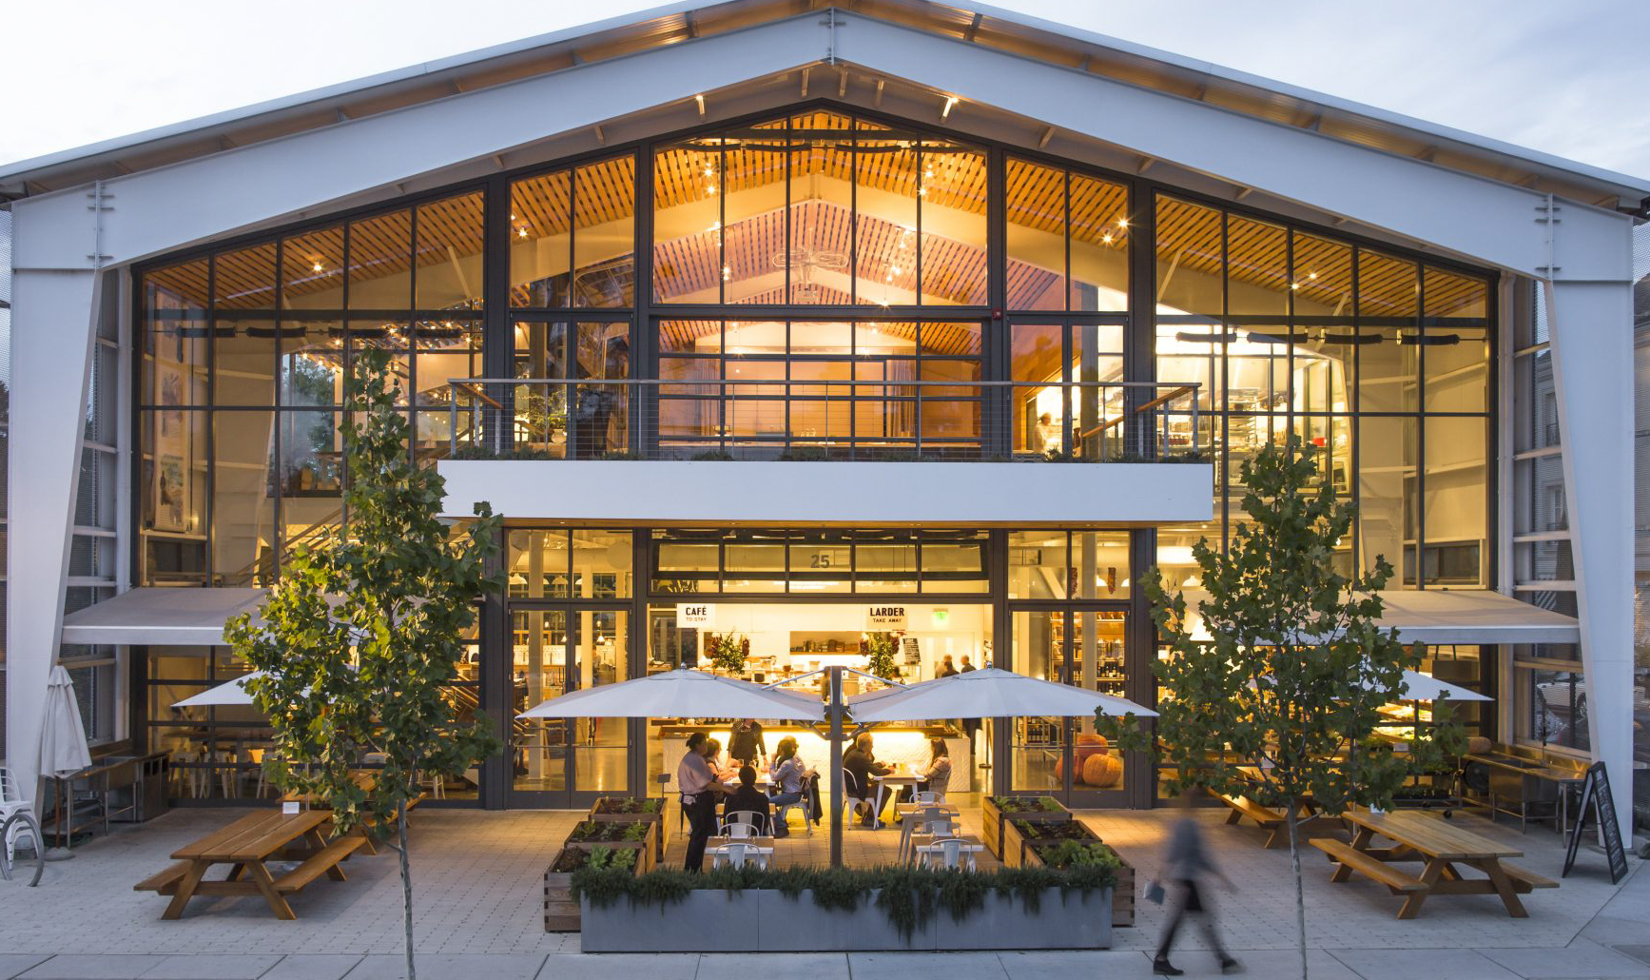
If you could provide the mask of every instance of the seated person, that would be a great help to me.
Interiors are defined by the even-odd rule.
[[[952,766],[945,739],[938,737],[930,739],[930,761],[920,774],[920,780],[916,786],[916,791],[933,793],[934,802],[941,803],[945,802],[952,770]],[[900,799],[907,802],[914,797],[908,788],[901,791]]]
[[[798,744],[796,738],[787,736],[778,743],[769,774],[776,791],[769,801],[777,808],[802,801],[811,772],[797,754]],[[777,838],[787,836],[789,831],[786,822],[776,818],[773,835]],[[805,814],[805,818],[812,816]]]
[[[768,835],[773,824],[769,798],[755,786],[756,772],[752,766],[744,765],[738,770],[738,784],[733,793],[726,797],[723,807],[723,819],[724,825],[733,814],[744,811],[753,812],[758,816],[752,821],[755,835]]]
[[[872,802],[871,814],[862,818],[862,825],[876,826],[883,800],[880,794],[880,785],[872,778],[890,773],[892,768],[875,760],[872,749],[872,736],[868,733],[863,733],[856,739],[854,747],[843,755],[843,765],[852,778],[852,784],[848,790],[851,796]]]
[[[733,780],[737,773],[738,767],[729,764],[727,759],[723,756],[721,741],[713,738],[709,740],[706,752],[706,760],[713,772],[719,780],[726,782]]]

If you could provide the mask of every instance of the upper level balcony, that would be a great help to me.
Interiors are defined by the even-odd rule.
[[[1195,384],[1136,382],[1027,383],[965,379],[797,378],[668,379],[453,379],[448,421],[450,457],[439,464],[448,484],[447,512],[466,516],[480,500],[509,518],[615,523],[732,524],[738,523],[911,524],[1142,524],[1210,518],[1213,469],[1194,448],[1209,442]]]

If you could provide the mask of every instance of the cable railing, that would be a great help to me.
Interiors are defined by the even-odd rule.
[[[657,379],[531,378],[462,378],[449,381],[448,436],[450,455],[456,458],[713,460],[1044,460],[1083,462],[1193,462],[1210,442],[1196,382],[981,381],[968,379],[746,378],[686,377]]]

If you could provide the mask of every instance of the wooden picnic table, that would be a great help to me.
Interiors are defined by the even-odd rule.
[[[1336,882],[1346,881],[1355,870],[1388,886],[1392,893],[1406,895],[1398,914],[1399,919],[1414,918],[1430,895],[1498,895],[1512,917],[1528,917],[1518,896],[1539,888],[1558,887],[1557,883],[1501,859],[1522,856],[1522,850],[1501,844],[1429,814],[1411,810],[1377,813],[1358,809],[1341,815],[1355,830],[1350,844],[1331,839],[1314,839],[1309,843],[1325,853],[1338,864],[1330,879]],[[1424,861],[1419,877],[1392,866],[1395,862]],[[1461,873],[1462,866],[1482,872],[1485,878],[1465,878]],[[1383,848],[1373,844],[1377,835],[1395,843]]]
[[[172,897],[163,919],[179,919],[192,896],[262,896],[279,919],[292,921],[296,916],[285,898],[325,875],[337,881],[348,880],[338,863],[366,843],[364,836],[348,835],[329,842],[324,835],[332,816],[325,811],[307,810],[292,814],[272,810],[253,813],[172,853],[177,863],[133,887],[137,891],[152,891]],[[299,865],[275,878],[266,862],[272,859],[299,858]],[[229,865],[228,875],[222,880],[204,880],[207,872],[217,864]],[[294,844],[302,848],[293,853]]]

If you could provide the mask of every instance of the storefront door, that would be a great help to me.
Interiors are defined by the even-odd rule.
[[[580,808],[602,795],[627,795],[631,792],[629,772],[630,722],[623,718],[519,719],[514,716],[537,704],[563,694],[623,680],[629,676],[630,614],[628,609],[550,606],[512,610],[511,714],[508,759],[511,782],[510,807]]]
[[[1073,807],[1121,807],[1129,805],[1128,778],[1134,768],[1124,756],[1111,751],[1097,731],[1094,718],[1029,717],[1013,719],[1008,736],[1011,771],[1008,776],[1011,793],[1050,795]],[[1010,615],[1012,655],[1010,669],[1029,676],[1122,697],[1126,695],[1125,643],[1128,613],[1118,610],[1048,606],[1014,608]]]

